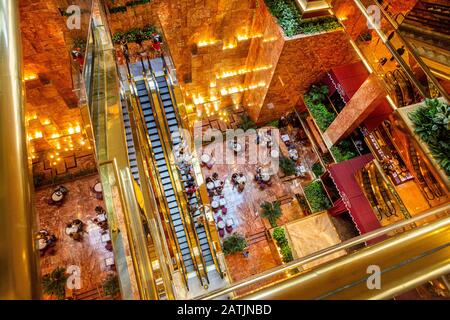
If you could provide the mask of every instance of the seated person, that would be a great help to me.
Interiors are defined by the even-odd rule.
[[[213,172],[212,179],[214,180],[218,180],[219,178],[219,176],[217,172],[215,172],[214,174]]]

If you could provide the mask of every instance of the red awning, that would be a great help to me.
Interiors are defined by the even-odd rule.
[[[381,225],[377,218],[364,194],[356,180],[355,173],[364,167],[368,163],[374,159],[372,154],[368,154],[337,164],[331,165],[329,169],[330,175],[334,182],[346,207],[355,223],[360,233],[363,234],[377,229],[381,227]]]
[[[334,93],[337,90],[341,96],[345,103],[348,103],[355,93],[361,86],[368,77],[369,73],[361,61],[349,64],[347,64],[342,66],[334,67],[328,73],[328,77],[326,77],[325,82],[329,87],[330,91],[330,95]]]

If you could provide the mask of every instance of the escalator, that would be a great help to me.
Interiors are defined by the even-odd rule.
[[[148,92],[145,80],[136,81],[136,92],[144,118],[146,126],[158,173],[161,180],[169,212],[173,225],[181,255],[187,273],[194,271],[194,263],[191,254],[188,236],[185,229],[181,215],[181,210],[177,201],[173,183],[170,176],[168,164],[165,156],[160,134],[157,125],[152,104],[150,102],[150,97],[151,93]]]
[[[138,184],[139,184],[139,176],[137,163],[136,158],[136,153],[135,149],[131,130],[130,121],[129,115],[126,107],[126,103],[122,100],[122,112],[124,123],[126,138],[127,147],[128,153],[129,164],[131,173]]]
[[[174,99],[165,74],[160,76],[155,76],[154,78],[159,96],[165,119],[171,135],[173,145],[175,146],[182,143],[182,134],[180,134],[181,123],[176,113],[177,112]],[[202,224],[196,223],[195,227],[204,261],[206,267],[214,264],[209,242],[205,228]],[[187,201],[191,209],[193,221],[197,221],[202,211],[194,209],[202,205],[198,195],[195,193],[190,196],[187,196]],[[187,189],[188,183],[188,177],[186,172],[179,170],[179,174],[183,183],[183,187]]]

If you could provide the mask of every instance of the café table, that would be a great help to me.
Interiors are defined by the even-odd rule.
[[[207,185],[207,189],[209,190],[213,190],[215,187],[215,183],[213,182],[208,182]]]
[[[97,182],[94,186],[94,188],[93,188],[95,192],[100,193],[102,192],[102,184],[99,182]]]
[[[290,138],[288,134],[285,134],[281,136],[281,140],[284,142],[286,142],[290,141]]]
[[[224,229],[226,225],[225,224],[223,220],[219,220],[221,221],[218,221],[217,225],[218,229]]]
[[[225,206],[227,202],[225,198],[221,198],[219,201],[219,205],[221,206]]]
[[[72,227],[68,227],[65,229],[65,233],[68,235],[75,233],[77,233],[79,231],[79,227],[75,225],[70,226]]]
[[[215,200],[214,199],[211,203],[211,207],[214,209],[216,209],[220,206],[219,201]]]
[[[217,188],[222,186],[222,181],[220,180],[215,180],[214,183],[214,187]]]
[[[106,214],[99,214],[98,216],[97,214],[97,219],[99,222],[103,222],[107,220]]]
[[[110,235],[107,233],[103,234],[101,237],[101,241],[103,242],[107,242],[111,240]]]
[[[58,190],[58,191],[53,192],[52,196],[51,194],[51,199],[55,202],[59,202],[63,200],[64,196],[62,192]]]

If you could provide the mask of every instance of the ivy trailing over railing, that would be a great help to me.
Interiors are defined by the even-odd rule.
[[[357,156],[358,154],[354,146],[353,145],[351,140],[347,139],[340,142],[330,148],[330,149],[337,163],[349,160]]]
[[[292,251],[289,245],[288,241],[286,237],[284,228],[280,227],[278,227],[274,229],[272,236],[280,250],[282,257],[283,262],[286,263],[293,261],[293,256]]]
[[[282,28],[286,36],[291,37],[300,34],[312,34],[324,31],[333,30],[342,27],[335,16],[322,17],[304,20],[301,17],[301,12],[293,0],[265,0],[266,5],[273,16],[277,19],[278,23]]]
[[[320,181],[314,181],[304,188],[304,192],[313,213],[329,209],[332,205]]]
[[[133,7],[139,5],[146,4],[151,2],[151,0],[132,0],[134,1],[129,1],[124,4],[126,5],[121,5],[109,8],[109,12],[112,14],[121,13],[123,13],[127,11],[127,7]]]
[[[148,40],[152,40],[153,38],[153,33],[157,32],[157,28],[151,25],[149,25],[141,29],[137,28],[135,28],[131,29],[125,32],[117,32],[113,35],[112,39],[113,43],[118,44],[123,39],[124,39],[129,43],[136,42],[136,40],[140,37],[141,41]]]
[[[312,85],[310,89],[304,96],[304,101],[308,109],[315,120],[318,127],[323,133],[329,127],[336,117],[335,113],[329,111],[325,104],[326,99],[329,91],[328,86],[324,85]]]

